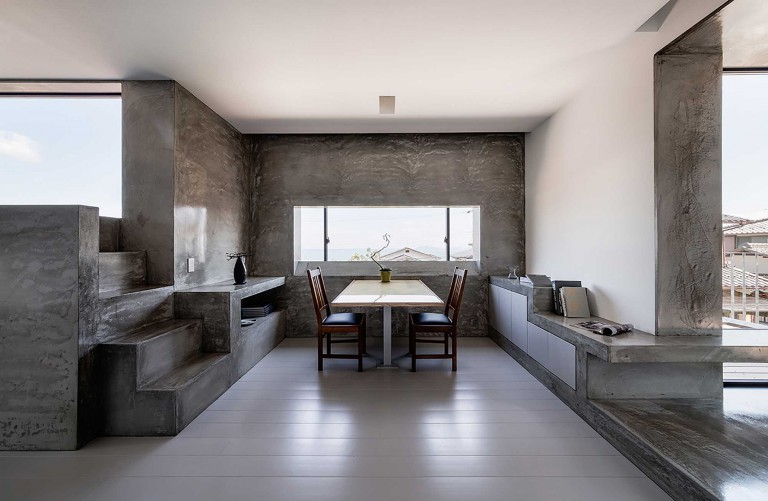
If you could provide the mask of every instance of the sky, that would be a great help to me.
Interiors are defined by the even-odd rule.
[[[121,101],[117,98],[21,98],[0,97],[0,204],[82,204],[100,207],[100,215],[118,217],[122,215],[121,198]],[[768,75],[725,74],[723,81],[723,213],[750,218],[768,217]],[[385,231],[393,235],[390,249],[395,250],[404,246],[419,247],[430,253],[440,252],[445,231],[444,218],[435,216],[433,207],[399,213],[391,212],[385,215],[363,210],[337,209],[332,215],[331,249],[342,249],[376,247]],[[455,251],[471,241],[471,222],[454,231],[463,235],[453,240]],[[354,229],[345,233],[337,231],[345,225]],[[306,242],[319,238],[308,234]],[[351,224],[356,218],[360,224]]]
[[[749,75],[725,74],[723,78],[723,212],[730,215],[753,218],[768,218],[768,74]]]
[[[120,98],[22,98],[0,97],[0,205],[32,204],[43,205],[76,204],[100,207],[101,216],[121,217],[122,213],[121,179],[122,175],[121,102]]]

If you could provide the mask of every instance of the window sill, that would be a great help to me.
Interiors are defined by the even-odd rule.
[[[409,262],[388,262],[384,264],[392,269],[394,277],[411,277],[451,275],[455,267],[468,269],[468,275],[480,275],[479,263],[475,261],[411,261]],[[379,277],[379,268],[375,263],[364,261],[359,262],[349,261],[298,261],[295,267],[295,276],[305,276],[308,269],[321,268],[324,276],[365,277]]]

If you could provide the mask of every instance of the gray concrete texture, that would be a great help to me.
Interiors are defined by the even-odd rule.
[[[89,426],[95,399],[92,350],[96,332],[95,313],[97,300],[98,254],[98,209],[79,206],[0,206],[0,280],[4,285],[0,291],[0,432],[0,449],[74,449],[93,433]]]
[[[716,17],[691,32],[655,57],[655,142],[656,262],[656,334],[662,336],[720,336],[722,324],[722,137],[722,55],[720,22]]]
[[[486,335],[487,280],[483,277],[490,273],[505,273],[510,265],[518,266],[521,273],[525,272],[524,165],[524,137],[520,134],[489,133],[483,134],[300,135],[292,136],[260,135],[249,136],[253,150],[251,200],[251,271],[257,275],[284,275],[289,277],[283,299],[287,312],[288,336],[312,336],[316,330],[307,281],[304,275],[294,276],[293,245],[293,210],[295,206],[481,206],[481,258],[479,264],[480,277],[470,277],[466,285],[460,335]],[[452,264],[441,273],[419,277],[438,294],[446,296]],[[353,277],[326,276],[329,295],[336,295]],[[380,311],[369,311],[370,334],[381,334]],[[404,333],[405,311],[394,310],[395,335]]]
[[[176,84],[175,105],[176,112],[175,179],[175,194],[174,198],[175,216],[174,240],[175,284],[177,288],[212,283],[232,278],[234,261],[227,261],[226,252],[246,252],[248,248],[247,229],[249,201],[248,193],[249,187],[245,140],[238,131],[180,85]],[[196,258],[195,272],[187,273],[187,257]]]

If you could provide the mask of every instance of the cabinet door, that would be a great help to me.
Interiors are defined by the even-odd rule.
[[[528,300],[527,296],[520,294],[512,293],[511,310],[511,341],[527,353],[528,345],[527,326]]]
[[[500,288],[491,284],[489,288],[488,305],[488,320],[489,326],[498,332],[499,331],[498,322],[498,315],[499,293],[498,291]]]
[[[555,375],[562,380],[572,388],[575,389],[576,383],[576,351],[575,346],[560,338],[550,334],[548,341],[548,360],[546,367]]]
[[[527,323],[527,340],[528,342],[527,349],[528,354],[543,366],[547,367],[548,361],[548,339],[550,335],[548,332],[531,323]]]
[[[511,341],[513,341],[512,334],[512,304],[514,293],[506,289],[500,288],[500,299],[498,315],[499,327],[499,332],[506,338]]]

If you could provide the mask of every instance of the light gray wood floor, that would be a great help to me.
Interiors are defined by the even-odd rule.
[[[332,500],[336,501],[481,500],[644,500],[669,499],[660,489],[490,340],[482,338],[460,340],[459,373],[451,374],[449,360],[420,361],[419,372],[373,368],[374,361],[367,358],[365,373],[354,372],[355,361],[329,360],[323,373],[316,372],[315,340],[291,339],[282,343],[175,438],[99,438],[78,452],[0,453],[0,499],[175,500]]]

